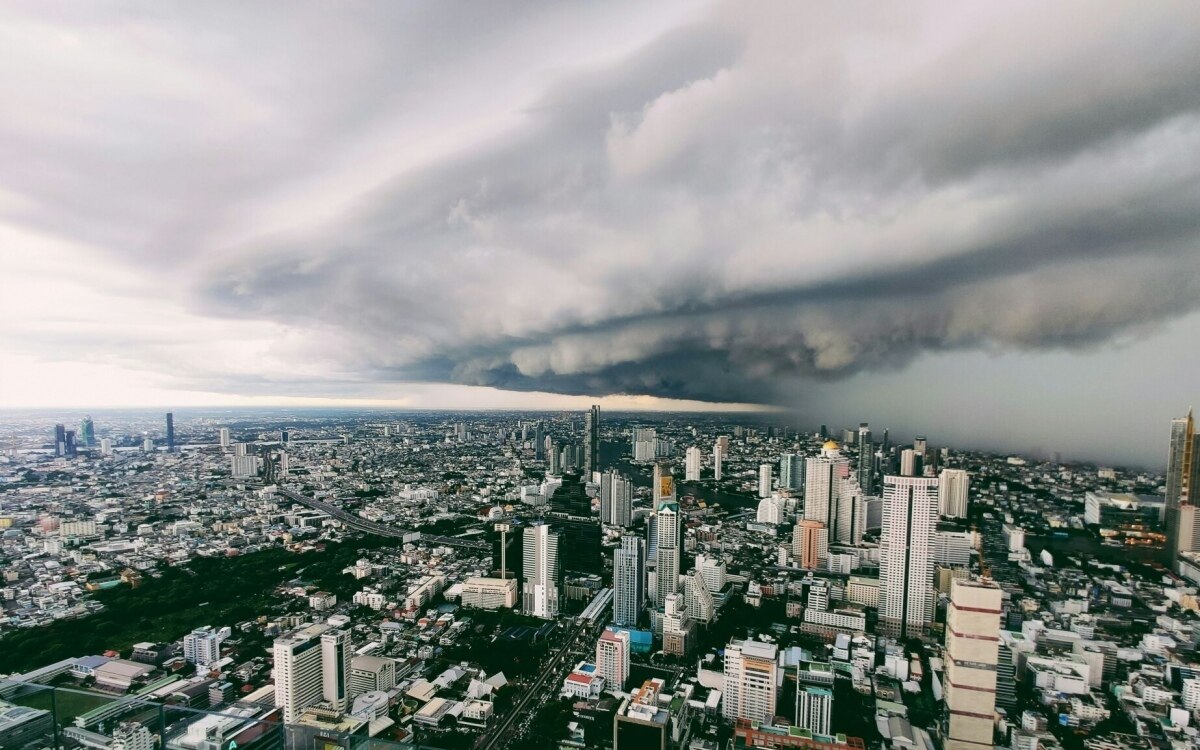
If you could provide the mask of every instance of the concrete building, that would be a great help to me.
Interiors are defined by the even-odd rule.
[[[966,518],[968,511],[968,500],[970,477],[969,473],[960,469],[943,469],[939,476],[938,494],[939,512],[941,516],[959,518]]]
[[[605,680],[608,689],[615,691],[621,691],[629,675],[630,655],[630,642],[628,632],[612,631],[606,629],[601,634],[596,647],[596,663],[598,672]]]
[[[701,449],[697,446],[692,446],[687,449],[685,456],[685,481],[699,481],[701,476],[702,454]]]
[[[615,624],[627,627],[636,627],[646,601],[646,555],[645,542],[640,536],[626,535],[621,538],[621,546],[614,553],[614,565],[613,580],[614,588],[613,611],[613,620]]]
[[[815,734],[830,735],[833,695],[828,688],[812,686],[797,686],[795,725],[811,731]]]
[[[880,624],[886,631],[903,639],[924,631],[933,620],[933,603],[932,582],[934,565],[932,543],[938,520],[937,478],[898,476],[885,476],[884,481],[884,506],[880,545]]]
[[[489,610],[515,607],[518,601],[517,582],[515,578],[470,577],[462,585],[461,601],[463,606]]]
[[[561,600],[560,536],[550,531],[550,527],[544,524],[536,524],[525,529],[523,533],[523,574],[525,578],[523,590],[523,610],[525,614],[546,619],[553,619],[557,617]]]
[[[726,649],[725,656],[723,686],[723,715],[728,720],[746,719],[768,723],[772,721],[775,714],[777,693],[777,649],[775,645],[752,640],[732,641]]]
[[[998,653],[1002,592],[997,585],[986,579],[978,581],[956,580],[952,583],[946,627],[946,664],[944,694],[949,716],[945,750],[991,750],[996,700]]]

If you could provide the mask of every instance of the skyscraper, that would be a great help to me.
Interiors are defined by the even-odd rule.
[[[1195,507],[1200,496],[1200,435],[1196,434],[1192,411],[1190,408],[1187,417],[1172,419],[1167,469],[1165,497],[1169,545],[1173,564],[1180,553],[1200,550],[1199,525],[1195,523]]]
[[[621,538],[621,545],[614,553],[614,571],[613,575],[614,591],[613,605],[614,611],[614,623],[620,626],[636,627],[646,600],[646,542],[638,536],[626,535]]]
[[[629,675],[630,653],[630,640],[628,632],[605,629],[601,634],[596,646],[596,665],[598,674],[604,678],[608,690],[616,692],[621,691]]]
[[[720,481],[723,476],[723,462],[726,454],[719,440],[714,447],[714,480]]]
[[[699,446],[691,446],[686,450],[685,469],[685,481],[699,481],[701,473],[702,454]]]
[[[592,405],[590,409],[585,415],[584,428],[584,447],[583,468],[585,477],[590,477],[592,473],[599,470],[600,464],[599,460],[600,438],[600,409],[598,405]]]
[[[64,455],[69,458],[73,458],[77,457],[77,447],[76,430],[65,430],[64,451]]]
[[[776,705],[776,666],[777,649],[775,645],[752,640],[732,641],[727,647],[725,653],[723,688],[723,716],[729,720],[746,719],[770,724],[774,718]]]
[[[806,464],[804,518],[824,523],[831,540],[849,543],[858,543],[865,528],[865,511],[862,507],[862,492],[851,472],[849,459],[842,455],[836,442],[828,440],[824,445],[820,456],[807,458]]]
[[[95,431],[93,419],[89,414],[81,420],[79,432],[79,443],[86,447],[92,447],[95,443]]]
[[[966,518],[968,510],[968,497],[970,476],[965,470],[957,469],[943,469],[940,474],[938,487],[939,499],[939,512],[941,516],[960,518]]]
[[[624,527],[628,527],[632,520],[632,483],[613,469],[600,475],[601,523]]]
[[[972,581],[960,579],[952,581],[946,627],[946,663],[944,695],[949,717],[944,750],[988,750],[992,747],[997,685],[998,654],[1002,593],[999,587],[989,580]]]
[[[806,519],[798,522],[793,529],[793,555],[800,567],[810,570],[815,570],[824,567],[828,556],[828,531],[824,523],[814,520]]]
[[[830,734],[833,694],[829,689],[813,686],[804,686],[797,684],[795,725],[809,730],[814,734],[826,735]]]
[[[780,456],[780,480],[779,484],[781,488],[791,490],[803,490],[804,480],[803,458],[796,453],[785,453]]]
[[[768,463],[762,463],[759,468],[758,494],[760,498],[768,498],[772,493],[773,466]]]
[[[874,484],[874,447],[871,439],[872,435],[868,423],[862,422],[858,432],[858,463],[857,470],[858,482],[865,492],[870,492]]]
[[[882,528],[880,538],[880,594],[879,613],[881,626],[902,639],[916,635],[925,629],[932,620],[933,610],[932,580],[933,570],[932,540],[937,528],[938,515],[937,478],[885,476],[884,481]]]
[[[681,521],[678,503],[671,501],[662,501],[657,508],[656,539],[656,577],[655,604],[656,608],[664,608],[667,595],[678,593],[681,559]]]
[[[231,437],[230,428],[223,427],[219,429],[219,443],[222,448],[228,448],[231,443]]]
[[[560,537],[544,524],[538,524],[525,528],[523,542],[523,610],[525,614],[546,619],[556,619],[559,610],[561,577],[560,560]]]
[[[535,460],[544,460],[545,456],[545,438],[543,430],[543,424],[542,420],[537,420],[535,427],[533,439],[535,454]]]
[[[294,723],[302,711],[320,701],[323,692],[321,635],[328,630],[328,625],[312,625],[276,639],[273,646],[275,689],[275,705],[282,710],[282,720],[287,723]]]
[[[351,665],[350,641],[349,634],[340,630],[332,630],[321,634],[322,670],[322,696],[337,712],[345,712],[348,708]]]
[[[167,451],[170,452],[174,452],[175,438],[173,414],[172,412],[166,412],[166,429]]]
[[[55,456],[62,457],[66,455],[66,432],[65,425],[60,423],[55,425]]]

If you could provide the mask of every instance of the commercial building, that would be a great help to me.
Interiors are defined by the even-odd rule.
[[[996,699],[1002,593],[999,587],[989,580],[955,580],[952,585],[946,627],[946,666],[944,692],[949,717],[945,750],[991,750]]]
[[[515,607],[517,603],[517,582],[515,578],[470,577],[462,585],[461,592],[461,602],[463,606],[489,610]]]
[[[557,533],[551,532],[550,527],[544,524],[537,524],[526,528],[523,533],[523,570],[525,578],[523,590],[523,612],[528,615],[548,619],[557,617],[561,600],[560,589],[562,581],[562,572],[560,567],[561,539]]]
[[[968,513],[970,474],[964,470],[958,469],[943,469],[939,475],[938,498],[940,515],[945,517],[966,518]]]
[[[621,538],[621,545],[614,553],[614,564],[613,581],[614,585],[613,620],[616,625],[631,627],[636,626],[646,602],[646,543],[640,536],[626,535]]]
[[[598,672],[605,680],[608,689],[615,691],[621,691],[629,675],[630,655],[630,638],[628,633],[619,631],[612,631],[606,629],[601,634],[596,647],[596,663]]]
[[[938,520],[937,478],[898,476],[886,476],[884,480],[883,519],[880,541],[880,624],[886,631],[903,639],[924,631],[933,619],[933,601],[932,582],[934,565],[932,543]]]
[[[777,691],[777,649],[775,645],[752,640],[732,641],[726,649],[725,656],[723,686],[723,714],[727,720],[746,719],[770,723],[775,715]]]

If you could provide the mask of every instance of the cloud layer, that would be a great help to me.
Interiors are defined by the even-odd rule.
[[[1200,277],[1200,5],[940,3],[892,9],[863,4],[738,4],[550,9],[535,5],[305,6],[277,15],[233,4],[105,7],[37,3],[0,10],[0,85],[15,93],[0,120],[0,219],[23,243],[57,243],[67,270],[75,257],[133,280],[104,286],[117,311],[136,293],[179,321],[157,330],[132,308],[103,324],[54,327],[32,314],[6,343],[27,354],[54,350],[166,373],[183,387],[250,393],[360,394],[379,383],[434,382],[588,395],[627,394],[790,405],[801,384],[899,368],[926,353],[1090,348],[1196,310]]]

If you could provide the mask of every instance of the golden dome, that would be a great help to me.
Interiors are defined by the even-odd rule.
[[[833,440],[829,440],[825,442],[822,448],[824,450],[828,450],[835,451],[839,450],[838,444]]]

